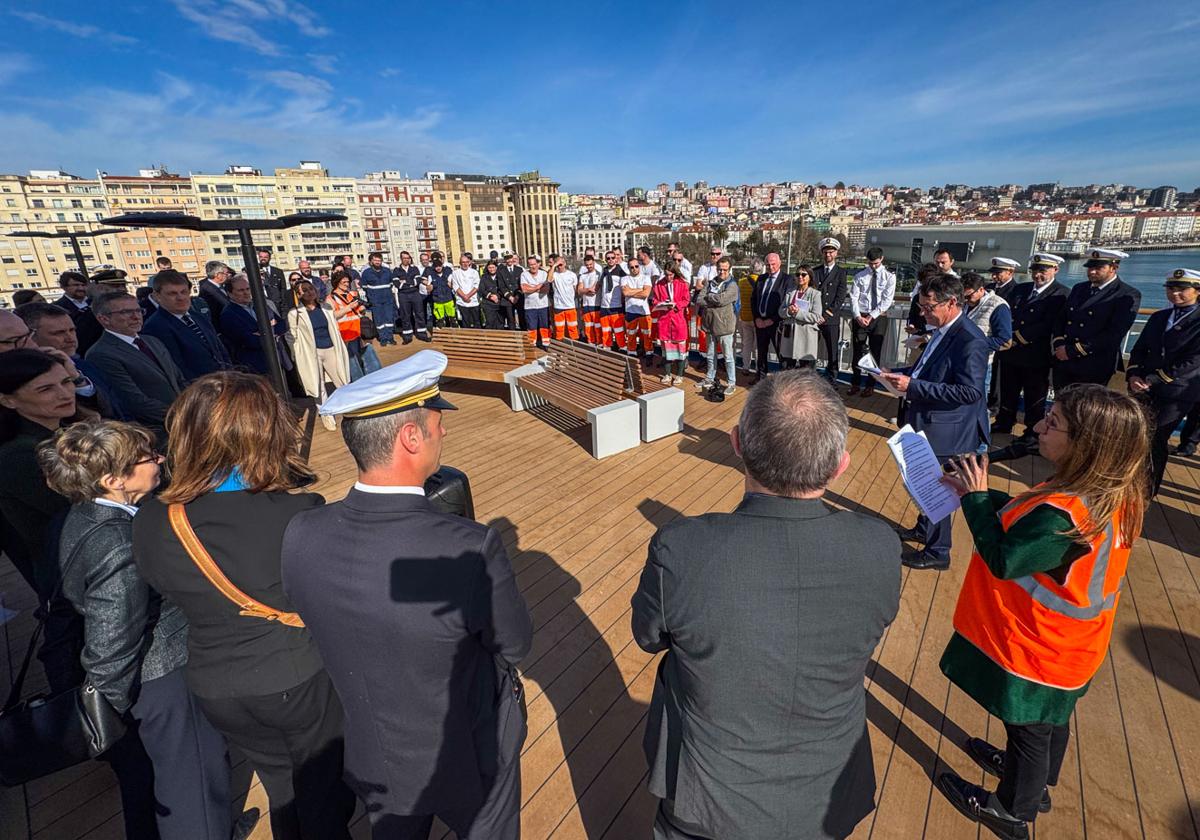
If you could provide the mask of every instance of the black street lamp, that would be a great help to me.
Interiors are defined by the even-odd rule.
[[[125,214],[100,220],[105,224],[118,225],[130,228],[169,228],[199,231],[238,231],[239,238],[259,330],[261,347],[268,364],[270,377],[278,392],[286,401],[290,396],[279,359],[263,286],[252,238],[251,231],[284,229],[309,224],[345,221],[347,217],[341,214],[323,213],[292,214],[270,219],[227,219],[207,220],[196,216],[174,212],[147,212]]]
[[[53,232],[28,230],[24,231],[11,231],[5,235],[11,237],[50,238],[66,239],[70,240],[75,258],[80,271],[85,277],[90,276],[78,241],[83,238],[90,238],[102,235],[123,233],[128,231],[118,228],[111,228],[82,232]]]

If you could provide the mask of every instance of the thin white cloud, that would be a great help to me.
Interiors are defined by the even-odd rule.
[[[391,78],[399,75],[403,72],[400,68],[394,67],[385,67],[378,72],[378,75],[383,78]]]
[[[195,23],[212,38],[232,42],[264,55],[275,56],[282,54],[282,49],[271,34],[277,24],[289,23],[302,35],[309,38],[322,38],[330,34],[331,30],[322,24],[316,13],[302,4],[285,0],[170,0],[177,11],[185,18]]]
[[[29,72],[33,67],[33,62],[28,56],[18,53],[11,53],[0,56],[0,85],[4,85],[23,74]]]
[[[310,67],[318,72],[329,74],[335,74],[337,67],[337,56],[329,54],[310,53],[305,56],[307,62]]]
[[[327,98],[333,91],[332,85],[326,80],[289,70],[272,71],[262,74],[262,78],[277,87],[307,98]]]
[[[81,38],[105,41],[110,44],[126,46],[137,44],[139,39],[124,34],[108,31],[96,26],[52,17],[29,11],[11,11],[12,15],[41,28],[50,29],[65,34]]]

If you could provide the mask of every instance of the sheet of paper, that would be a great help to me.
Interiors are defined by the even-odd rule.
[[[857,364],[860,369],[872,374],[881,374],[881,370],[871,353],[867,352],[864,356],[859,359]]]
[[[917,506],[931,521],[936,522],[950,515],[961,506],[959,496],[940,480],[944,472],[923,432],[915,432],[911,425],[907,424],[886,441],[897,464],[904,484]]]
[[[809,313],[811,306],[809,300],[799,299],[796,303],[797,308],[799,313]]]

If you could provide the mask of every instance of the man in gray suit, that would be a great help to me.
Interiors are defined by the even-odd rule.
[[[131,418],[154,430],[162,443],[165,438],[164,423],[167,410],[184,387],[184,379],[165,346],[156,337],[140,335],[143,320],[142,311],[135,297],[124,292],[110,292],[100,296],[93,305],[93,312],[105,331],[87,352],[85,359],[99,369]]]
[[[793,371],[766,378],[751,391],[731,440],[744,463],[746,495],[735,511],[682,518],[662,528],[651,541],[647,563],[632,602],[633,634],[646,652],[666,651],[658,670],[644,743],[650,765],[649,790],[660,799],[654,830],[656,840],[706,838],[733,840],[844,838],[874,807],[875,778],[865,713],[864,673],[873,649],[898,610],[901,543],[889,527],[877,518],[835,509],[821,499],[828,485],[848,468],[846,408],[829,384],[812,371]]]

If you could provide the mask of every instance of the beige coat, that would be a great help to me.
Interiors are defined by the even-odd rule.
[[[307,394],[314,398],[324,395],[324,374],[318,358],[314,332],[306,308],[302,305],[288,311],[291,345],[298,375]],[[331,306],[322,303],[321,308],[325,315],[338,367],[344,382],[350,382],[349,359],[345,343],[342,339]]]

